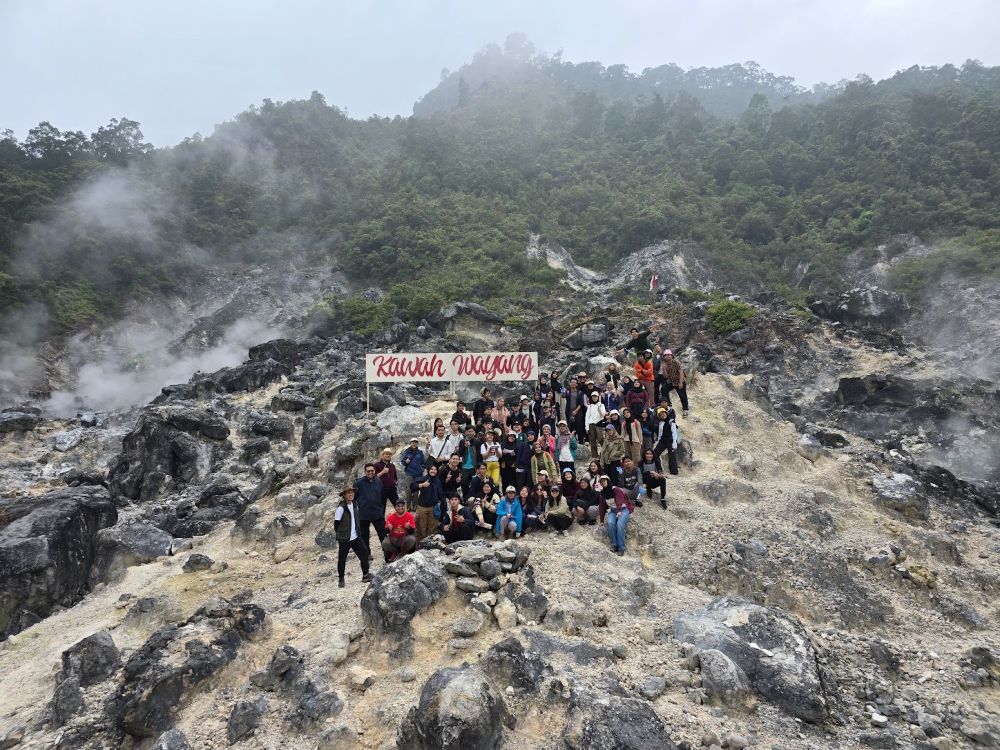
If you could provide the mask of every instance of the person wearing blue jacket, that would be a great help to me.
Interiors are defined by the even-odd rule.
[[[423,452],[419,447],[419,443],[418,438],[414,437],[410,441],[409,447],[404,450],[400,458],[400,463],[404,468],[404,472],[408,479],[407,485],[411,487],[408,500],[408,510],[413,511],[415,506],[415,497],[416,493],[412,490],[412,483],[416,481],[424,475],[424,469],[425,457]]]
[[[496,512],[497,519],[495,526],[495,532],[497,536],[506,539],[521,533],[523,520],[522,507],[516,496],[516,489],[512,486],[508,486],[504,496],[497,505]]]

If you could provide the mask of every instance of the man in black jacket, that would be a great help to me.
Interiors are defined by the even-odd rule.
[[[335,536],[338,542],[338,566],[339,587],[344,588],[345,582],[346,561],[349,553],[352,549],[359,559],[363,573],[362,582],[370,582],[369,561],[370,557],[368,547],[360,536],[359,508],[355,501],[355,489],[351,485],[342,489],[340,493],[342,499],[335,512],[334,521]]]
[[[382,480],[376,474],[375,464],[367,463],[364,468],[364,476],[355,481],[354,488],[356,495],[355,503],[358,509],[360,536],[365,545],[371,550],[370,537],[370,528],[374,526],[380,545],[386,534],[385,528],[386,502]]]

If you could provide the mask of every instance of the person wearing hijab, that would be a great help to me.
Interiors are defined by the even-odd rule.
[[[569,503],[562,497],[562,488],[558,485],[552,485],[548,491],[548,501],[543,519],[547,526],[554,529],[559,532],[563,533],[567,531],[572,524],[572,513]]]
[[[515,485],[517,480],[517,452],[518,446],[517,433],[513,431],[508,431],[503,437],[500,443],[501,448],[500,467],[500,486],[505,487],[511,485]]]
[[[590,401],[587,406],[585,422],[589,445],[592,459],[597,459],[599,455],[602,428],[606,414],[606,410],[600,399],[600,393],[595,390],[590,393]]]

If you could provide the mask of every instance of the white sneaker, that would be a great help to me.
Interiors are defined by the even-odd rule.
[[[687,410],[683,410],[682,413],[682,417],[686,417],[689,415],[689,411]]]

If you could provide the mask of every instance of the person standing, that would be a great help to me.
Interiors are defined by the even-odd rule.
[[[490,397],[490,391],[488,387],[484,387],[481,391],[481,396],[473,403],[473,414],[474,422],[477,426],[482,422],[484,414],[487,408],[493,409],[495,403]]]
[[[660,370],[660,375],[663,382],[661,397],[666,399],[669,406],[670,402],[669,394],[671,390],[675,390],[681,402],[682,416],[686,417],[689,413],[689,407],[686,386],[686,379],[684,369],[678,360],[674,358],[672,350],[666,349],[663,354]]]
[[[613,478],[613,481],[617,484],[623,458],[625,454],[625,444],[612,424],[606,424],[604,441],[601,445],[599,458],[604,472]]]
[[[625,408],[623,412],[621,423],[622,437],[625,445],[626,455],[632,458],[633,462],[637,463],[642,456],[643,441],[642,426],[637,418],[633,417],[630,408]]]
[[[398,491],[398,482],[397,469],[392,460],[392,450],[388,447],[384,447],[381,452],[379,461],[375,462],[374,466],[376,475],[382,483],[383,489],[383,496],[387,503],[394,507],[399,498]]]
[[[404,450],[401,460],[406,478],[406,485],[408,489],[419,478],[424,475],[424,453],[420,450],[418,438],[414,437],[410,439],[408,448]],[[415,493],[411,491],[408,494],[408,507],[411,511],[414,507],[415,497]]]
[[[630,350],[635,350],[637,355],[651,347],[649,339],[650,335],[657,327],[656,325],[650,325],[648,329],[641,331],[636,327],[630,328],[630,339],[615,351],[616,354],[621,353],[626,353]]]
[[[586,430],[592,459],[598,459],[601,441],[601,430],[606,412],[605,408],[600,401],[600,395],[598,391],[594,390],[590,395],[590,402],[587,406],[585,421]]]
[[[433,436],[427,441],[425,458],[425,462],[437,465],[448,460],[451,452],[450,448],[451,442],[450,436],[446,435],[444,423],[435,426]]]
[[[518,441],[518,434],[513,431],[508,431],[503,437],[501,441],[500,474],[500,482],[499,486],[503,487],[516,484],[516,476]]]
[[[359,560],[363,575],[362,582],[371,582],[371,576],[369,570],[369,549],[360,536],[359,519],[358,509],[354,502],[355,496],[355,487],[349,486],[343,488],[340,492],[342,499],[335,512],[334,519],[335,536],[338,542],[338,560],[337,564],[339,587],[345,588],[345,579],[346,563],[349,552],[353,550]]]
[[[500,486],[500,470],[501,446],[497,439],[500,428],[496,428],[495,432],[491,432],[486,435],[486,439],[480,449],[480,453],[482,461],[486,466],[487,474],[490,478],[494,486]]]
[[[420,481],[413,483],[418,493],[416,515],[418,541],[435,533],[438,522],[438,517],[442,514],[444,503],[444,494],[437,476],[438,472],[436,466],[432,464],[427,468],[427,473]]]
[[[642,386],[646,392],[649,403],[654,403],[653,393],[654,375],[653,365],[651,361],[652,353],[650,349],[639,353],[638,358],[634,366],[634,377]]]
[[[568,470],[575,471],[575,465],[578,442],[576,438],[570,430],[566,419],[559,421],[558,430],[555,440],[555,456],[558,463],[561,474]]]
[[[376,475],[375,465],[367,462],[364,467],[364,475],[356,480],[354,484],[358,509],[360,537],[371,552],[370,533],[371,527],[374,526],[379,543],[384,539],[386,534],[384,523],[386,512],[386,499],[383,493],[383,483]]]

